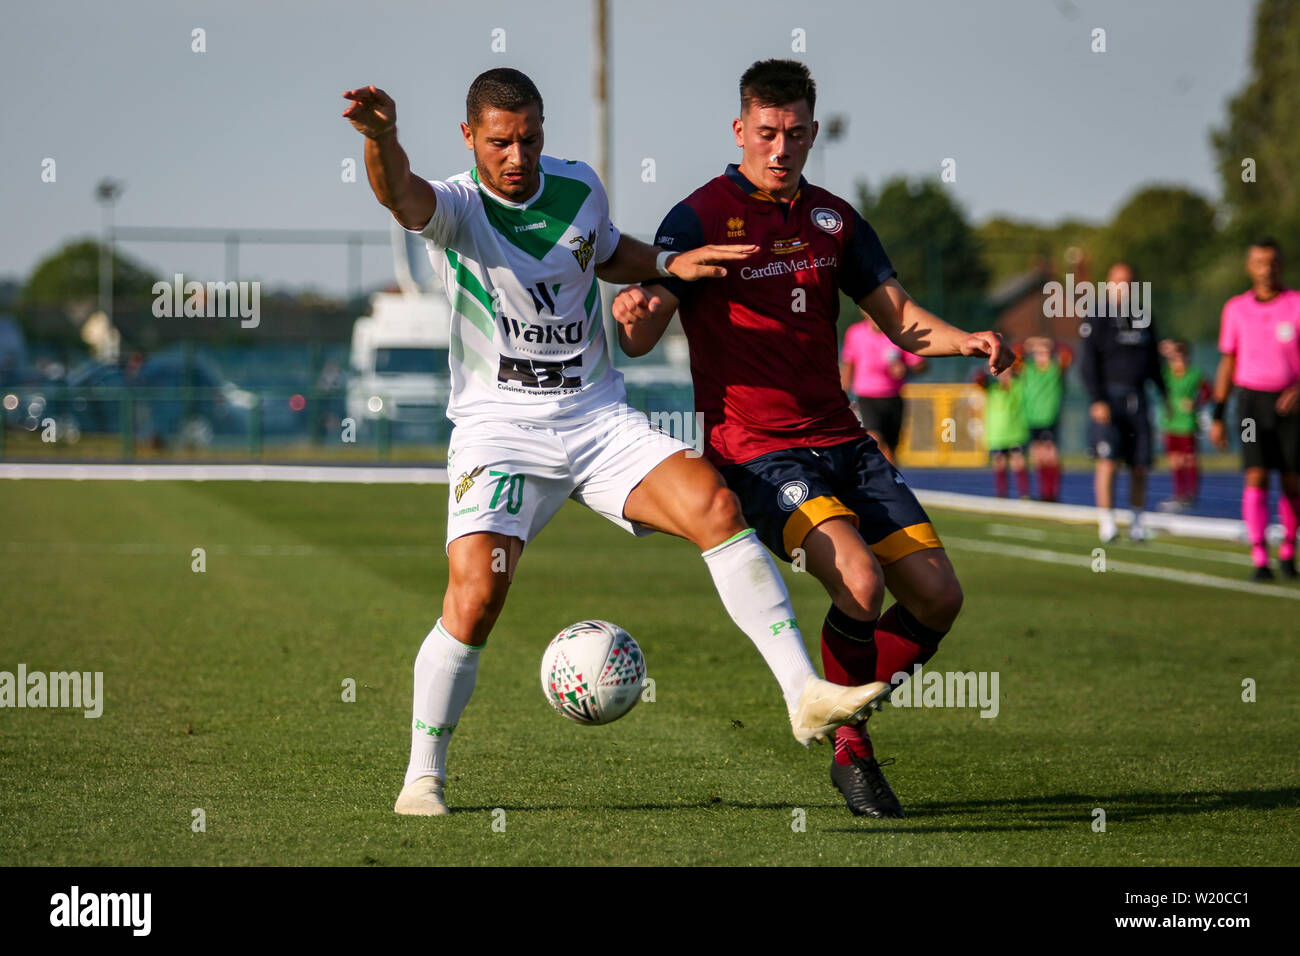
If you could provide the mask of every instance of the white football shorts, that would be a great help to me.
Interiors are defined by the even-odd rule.
[[[453,428],[448,449],[449,480],[447,542],[474,532],[495,532],[530,541],[550,520],[570,497],[637,536],[647,535],[653,530],[630,521],[622,515],[628,495],[658,464],[679,451],[694,451],[691,446],[654,427],[643,413],[621,402],[603,412],[576,422],[556,422],[545,425],[495,419],[466,422]]]

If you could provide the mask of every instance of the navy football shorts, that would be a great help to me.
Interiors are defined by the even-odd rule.
[[[844,517],[854,524],[883,567],[919,550],[943,547],[927,515],[897,469],[887,461],[874,439],[867,436],[847,443],[816,448],[797,447],[766,454],[745,463],[723,466],[720,470],[729,487],[739,496],[745,520],[755,528],[761,540],[773,553],[788,562],[812,529],[829,518]]]
[[[904,414],[904,402],[901,396],[879,398],[858,397],[858,405],[862,423],[865,430],[879,434],[891,449],[898,447]]]
[[[1124,461],[1130,467],[1150,467],[1153,460],[1153,437],[1146,399],[1138,392],[1112,394],[1109,398],[1110,422],[1103,425],[1089,419],[1088,430],[1089,451],[1094,458]]]
[[[1275,404],[1281,392],[1264,392],[1237,387],[1236,419],[1238,426],[1238,439],[1247,434],[1248,420],[1253,421],[1254,441],[1242,441],[1243,468],[1259,467],[1286,472],[1300,472],[1300,410],[1284,416],[1277,413]]]
[[[1039,442],[1049,442],[1055,444],[1057,440],[1056,436],[1059,425],[1059,418],[1047,426],[1030,426],[1030,443]]]

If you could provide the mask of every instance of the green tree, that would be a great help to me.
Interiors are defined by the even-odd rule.
[[[26,306],[57,306],[79,301],[98,301],[101,243],[92,239],[82,239],[67,244],[39,262],[25,284],[19,302]],[[115,300],[130,300],[150,297],[156,277],[140,264],[115,251],[113,258],[113,292]]]
[[[990,275],[982,257],[979,239],[959,206],[940,183],[930,180],[908,181],[900,176],[886,181],[877,195],[866,182],[858,182],[858,209],[876,231],[899,276],[899,281],[918,302],[956,324],[968,327],[974,321]]]
[[[1081,273],[1083,260],[1091,261],[1096,253],[1104,227],[1076,220],[1066,220],[1053,225],[1045,225],[1002,217],[995,217],[980,225],[976,231],[990,275],[991,287],[1035,269],[1041,269],[1058,276],[1068,272]],[[1093,268],[1090,264],[1087,278],[1091,279]]]
[[[1121,259],[1127,261],[1138,270],[1142,279],[1151,281],[1155,290],[1185,288],[1194,283],[1203,267],[1215,255],[1218,239],[1214,206],[1204,197],[1185,188],[1173,186],[1152,185],[1141,188],[1126,201],[1108,225],[1100,238],[1096,279],[1104,278],[1104,271],[1113,261]]]
[[[1264,233],[1277,237],[1288,253],[1289,273],[1294,278],[1300,254],[1300,158],[1300,41],[1300,0],[1260,0],[1255,12],[1255,32],[1248,83],[1229,103],[1225,126],[1211,132],[1225,203],[1231,216],[1227,240],[1244,255],[1246,242]],[[1253,164],[1253,174],[1242,163]]]
[[[1260,0],[1255,13],[1255,33],[1250,76],[1245,88],[1230,101],[1226,126],[1212,132],[1211,138],[1216,153],[1226,201],[1234,213],[1268,213],[1294,216],[1300,213],[1300,190],[1294,178],[1300,167],[1300,95],[1300,0]],[[1255,160],[1255,182],[1244,181],[1242,163],[1249,158]]]

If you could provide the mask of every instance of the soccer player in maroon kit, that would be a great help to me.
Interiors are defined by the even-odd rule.
[[[995,332],[965,333],[925,311],[905,293],[874,231],[849,202],[803,180],[801,173],[816,135],[814,83],[805,65],[787,59],[755,63],[741,78],[741,118],[732,122],[742,159],[668,212],[655,243],[675,252],[718,241],[758,244],[758,252],[730,266],[727,277],[687,286],[669,279],[623,289],[612,306],[624,352],[635,357],[653,348],[678,308],[688,338],[697,409],[705,416],[706,454],[741,500],[743,513],[775,555],[809,570],[823,583],[832,601],[821,633],[826,679],[845,685],[890,678],[930,659],[961,609],[962,591],[942,544],[913,493],[854,416],[839,378],[837,322],[841,289],[901,348],[919,356],[984,356],[993,375],[1012,364],[1012,353]],[[837,732],[830,776],[856,815],[899,817],[904,813],[879,768],[864,723]],[[881,614],[886,587],[897,602]]]

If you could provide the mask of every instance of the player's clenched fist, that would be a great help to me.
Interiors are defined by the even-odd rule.
[[[638,322],[653,318],[653,312],[661,306],[661,299],[657,296],[649,296],[641,286],[629,286],[621,291],[615,298],[612,305],[612,313],[616,321],[630,332]]]
[[[354,102],[342,113],[361,134],[373,139],[382,136],[396,128],[396,111],[394,101],[383,91],[372,85],[370,86],[344,92],[343,97]]]

